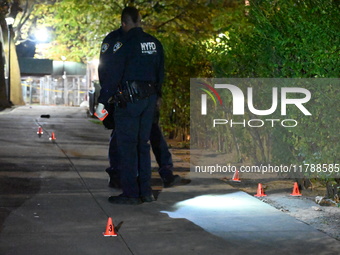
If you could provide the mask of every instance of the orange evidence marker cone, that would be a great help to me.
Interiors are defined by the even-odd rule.
[[[43,130],[41,126],[39,126],[38,129],[37,133],[38,135],[42,135],[43,134]]]
[[[239,178],[239,172],[237,168],[233,176],[232,181],[237,182],[241,182],[241,180]]]
[[[106,237],[115,236],[119,235],[115,232],[114,226],[112,222],[112,218],[110,216],[108,219],[105,233],[102,234]]]
[[[299,190],[298,183],[296,182],[295,181],[292,194],[289,195],[294,196],[302,196],[302,195]]]
[[[253,196],[259,197],[262,197],[267,196],[264,192],[264,190],[261,183],[258,184],[257,194]]]
[[[55,133],[53,132],[52,131],[51,136],[49,139],[50,140],[56,140]]]

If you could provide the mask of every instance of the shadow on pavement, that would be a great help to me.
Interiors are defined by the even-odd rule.
[[[2,231],[3,225],[6,219],[10,214],[14,210],[22,205],[26,201],[33,197],[37,193],[39,192],[41,186],[41,182],[40,178],[32,178],[10,177],[4,177],[0,176],[0,232]],[[1,172],[10,171],[18,167],[14,164],[6,164],[0,163]],[[16,169],[16,171],[25,172],[25,169]]]

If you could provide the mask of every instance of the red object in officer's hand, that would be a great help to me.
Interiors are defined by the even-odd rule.
[[[94,114],[99,120],[103,121],[108,115],[107,109],[106,111],[104,108],[101,112],[101,114],[97,114],[97,112],[94,113]]]

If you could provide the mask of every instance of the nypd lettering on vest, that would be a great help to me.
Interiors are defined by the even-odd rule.
[[[142,42],[141,44],[140,42],[141,48],[141,50],[143,54],[152,54],[157,53],[156,44],[153,42]]]
[[[113,53],[117,52],[121,47],[123,44],[121,42],[117,42],[113,47]]]

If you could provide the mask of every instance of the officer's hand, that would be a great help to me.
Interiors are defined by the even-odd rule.
[[[94,114],[99,120],[103,121],[108,115],[108,113],[106,109],[104,109],[104,105],[100,103],[99,103]]]

